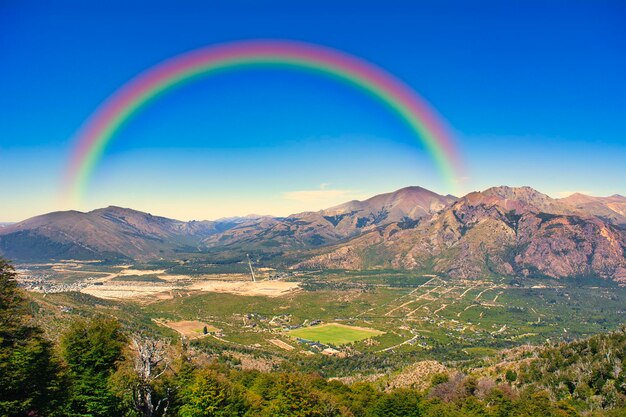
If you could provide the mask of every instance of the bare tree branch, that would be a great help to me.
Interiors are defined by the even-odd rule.
[[[165,416],[168,408],[170,398],[170,391],[167,390],[166,395],[155,404],[155,393],[153,383],[157,380],[168,370],[170,363],[167,354],[168,343],[152,338],[140,336],[134,336],[132,339],[132,346],[135,351],[134,364],[134,368],[139,380],[134,389],[133,395],[135,408],[142,416],[146,417]]]

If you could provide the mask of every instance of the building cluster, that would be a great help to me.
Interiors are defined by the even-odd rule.
[[[92,284],[85,281],[80,281],[69,283],[64,283],[51,280],[45,276],[35,276],[23,275],[19,274],[17,281],[19,286],[27,291],[45,293],[57,293],[77,291],[77,292]]]

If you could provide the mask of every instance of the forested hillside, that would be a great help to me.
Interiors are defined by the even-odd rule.
[[[624,369],[626,365],[626,333],[622,330],[580,341],[537,349],[524,365],[507,371],[504,378],[480,377],[456,371],[438,374],[423,383],[421,389],[395,388],[379,383],[360,382],[350,385],[325,379],[315,373],[306,373],[294,367],[271,373],[239,369],[230,361],[212,360],[184,342],[159,339],[125,329],[114,319],[100,317],[78,320],[63,334],[57,346],[46,340],[39,329],[30,325],[30,313],[25,297],[16,286],[11,266],[2,261],[0,265],[0,416],[7,416],[348,416],[362,417],[403,416],[621,416],[626,415],[626,386]]]
[[[590,409],[599,409],[619,405],[626,393],[626,328],[622,330],[607,334],[597,335],[587,339],[569,343],[564,343],[540,351],[539,358],[521,369],[520,380],[521,384],[533,384],[539,387],[545,387],[550,393],[553,398],[560,400],[571,400],[581,403],[585,403]]]

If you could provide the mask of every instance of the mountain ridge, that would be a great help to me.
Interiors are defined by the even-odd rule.
[[[298,213],[283,217],[264,218],[250,223],[244,223],[227,231],[223,234],[210,236],[204,242],[210,248],[221,246],[245,246],[249,248],[267,248],[267,242],[271,242],[275,251],[298,249],[303,249],[331,244],[357,235],[379,225],[401,220],[416,221],[450,204],[455,198],[440,195],[420,187],[406,187],[395,191],[377,195],[362,201],[354,200],[323,210]]]
[[[493,187],[482,192],[472,192],[461,198],[441,212],[435,214],[426,221],[407,229],[395,224],[362,235],[349,242],[333,247],[324,248],[323,252],[294,266],[298,268],[335,268],[356,269],[378,267],[417,269],[431,266],[436,272],[459,278],[474,278],[486,274],[518,276],[545,276],[555,278],[578,276],[594,276],[626,282],[626,233],[617,225],[588,213],[573,211],[557,199],[553,199],[528,187]]]
[[[443,196],[421,187],[407,187],[360,201],[356,200],[315,212],[296,213],[286,217],[258,216],[254,215],[210,221],[180,221],[117,206],[111,206],[86,212],[73,211],[53,212],[0,228],[0,255],[20,260],[45,259],[131,259],[144,260],[176,256],[181,253],[234,254],[238,256],[251,252],[279,257],[297,253],[301,261],[292,263],[293,268],[333,268],[356,269],[384,267],[406,269],[432,268],[436,272],[459,278],[471,278],[486,274],[518,276],[545,276],[555,278],[574,276],[596,276],[626,283],[626,232],[622,208],[626,206],[626,198],[619,196],[595,197],[578,194],[559,199],[554,199],[530,187],[499,186],[469,193],[463,197]]]

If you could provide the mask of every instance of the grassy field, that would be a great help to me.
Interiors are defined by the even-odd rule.
[[[297,329],[287,332],[291,337],[304,339],[334,345],[341,345],[363,340],[368,338],[377,336],[385,333],[374,329],[348,326],[334,323],[327,324]]]
[[[203,322],[192,320],[194,321],[161,322],[163,325],[170,328],[175,330],[183,336],[189,338],[193,338],[198,337],[204,335],[204,331],[206,328],[207,333],[214,333],[220,330],[209,324]]]

